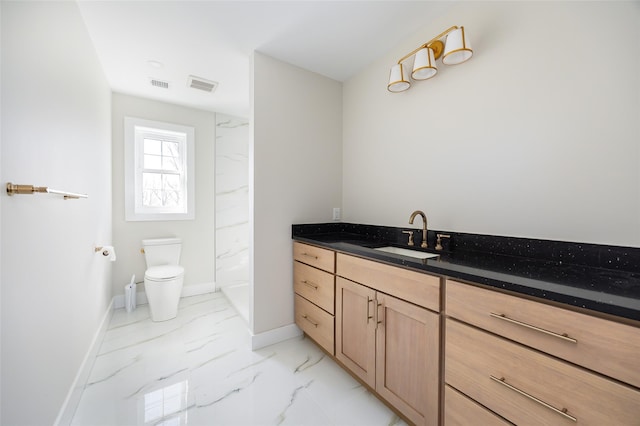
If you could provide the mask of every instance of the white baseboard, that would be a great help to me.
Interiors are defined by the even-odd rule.
[[[181,297],[187,297],[215,292],[216,290],[215,282],[203,283],[183,286]],[[125,298],[124,294],[119,294],[113,297],[114,303],[114,309],[125,308]],[[140,291],[136,293],[136,305],[143,305],[148,303],[145,291]]]
[[[250,335],[251,350],[255,350],[290,339],[302,335],[302,331],[294,323],[289,325],[285,326],[262,333]]]
[[[81,398],[84,387],[88,379],[99,349],[113,314],[114,308],[114,300],[112,299],[95,334],[81,365],[64,402],[54,423],[55,426],[71,424],[74,415]]]

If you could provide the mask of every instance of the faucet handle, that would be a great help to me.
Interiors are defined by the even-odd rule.
[[[404,230],[401,232],[409,235],[408,240],[408,246],[414,246],[413,235],[413,231],[409,230]]]
[[[451,236],[447,234],[437,234],[437,240],[435,249],[439,251],[444,249],[441,243],[442,243],[441,239],[444,238],[451,238]]]

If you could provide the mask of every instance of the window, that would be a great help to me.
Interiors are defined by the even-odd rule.
[[[130,221],[161,220],[188,220],[194,218],[194,129],[190,127],[135,118],[125,117],[125,220]]]

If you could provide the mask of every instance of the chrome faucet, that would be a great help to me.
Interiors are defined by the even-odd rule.
[[[427,219],[425,213],[419,210],[415,210],[411,215],[409,220],[409,224],[413,224],[414,220],[417,215],[421,215],[423,221],[422,238],[421,248],[426,248],[428,247],[427,242]]]

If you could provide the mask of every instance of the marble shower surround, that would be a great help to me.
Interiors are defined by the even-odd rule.
[[[216,287],[223,290],[229,287],[249,284],[249,228],[248,169],[249,125],[248,120],[216,113],[215,185],[216,239]]]

